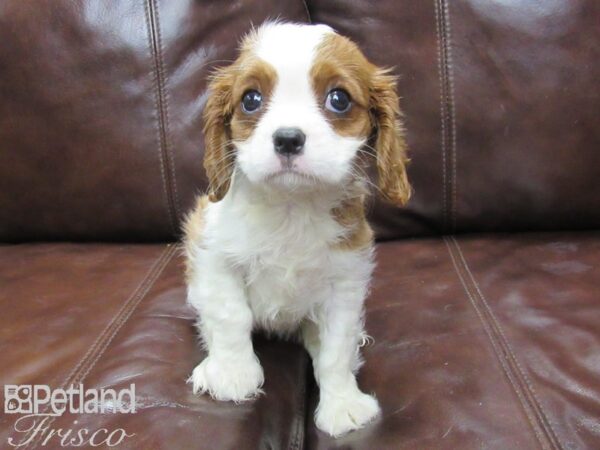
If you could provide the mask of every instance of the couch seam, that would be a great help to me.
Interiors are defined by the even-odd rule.
[[[309,7],[306,0],[302,0],[304,1],[302,2],[304,6],[307,17],[308,22],[311,24],[313,23]]]
[[[507,349],[498,333],[478,304],[476,296],[481,300],[481,296],[476,294],[481,292],[462,254],[458,243],[455,238],[446,236],[444,240],[456,273],[466,294],[482,325],[497,358],[510,385],[517,396],[533,432],[542,448],[562,448],[544,426],[542,419],[528,395],[527,386],[523,384],[510,361],[505,355]],[[475,292],[470,287],[466,278],[467,274],[475,288]],[[453,249],[453,244],[456,249],[457,255]]]
[[[447,0],[434,0],[438,54],[438,67],[440,82],[440,109],[441,131],[442,179],[443,190],[442,195],[442,206],[443,226],[444,230],[454,232],[456,227],[456,205],[457,201],[456,176],[456,128],[454,100],[454,85],[452,63],[450,20],[450,14]]]
[[[159,154],[159,166],[161,175],[163,191],[166,203],[169,224],[172,232],[174,232],[175,228],[172,216],[170,198],[168,190],[168,183],[165,172],[163,155],[163,151],[161,145],[161,140],[160,127],[159,123],[160,119],[158,114],[159,108],[158,100],[159,96],[157,91],[156,72],[155,63],[151,70],[154,94],[154,102],[157,115],[156,121],[157,123],[156,129]],[[152,35],[150,14],[147,1],[144,1],[145,16],[148,32],[148,46],[154,63],[154,52]]]
[[[452,238],[464,266],[478,295],[482,302],[501,341],[508,352],[509,357],[515,367],[515,370],[521,378],[521,382],[526,387],[525,391],[529,393],[532,403],[535,408],[540,420],[546,429],[546,432],[552,437],[557,448],[562,449],[563,447],[544,407],[538,396],[530,379],[515,353],[499,321],[496,317],[467,263],[461,248],[457,240]]]
[[[436,32],[438,64],[438,68],[440,83],[440,110],[441,132],[440,141],[442,164],[442,218],[444,231],[447,229],[447,200],[446,187],[447,183],[446,152],[446,147],[445,142],[446,132],[444,108],[445,88],[442,51],[441,38],[442,37],[439,9],[439,0],[434,0],[434,4],[436,28]]]
[[[162,37],[159,19],[159,11],[157,0],[145,0],[145,6],[149,45],[153,63],[152,69],[154,89],[155,105],[157,116],[156,120],[157,124],[156,128],[160,159],[160,167],[164,190],[166,196],[170,223],[173,234],[177,235],[177,221],[181,215],[176,181],[174,157],[171,145],[168,96],[166,88],[167,78],[165,72],[163,56]]]
[[[447,0],[444,3],[444,10],[447,23],[446,27],[447,39],[447,58],[448,70],[449,92],[449,102],[451,126],[451,148],[452,170],[451,193],[452,202],[451,205],[451,228],[454,233],[456,230],[457,203],[457,160],[456,117],[455,100],[454,77],[452,50],[452,44],[451,21],[450,7]]]
[[[307,398],[307,376],[308,378],[307,369],[307,358],[305,353],[303,351],[300,366],[301,375],[300,377],[301,387],[298,394],[299,400],[299,411],[295,418],[295,432],[292,440],[289,446],[289,450],[299,450],[304,447],[305,432],[308,422],[306,415],[308,411],[306,406]]]
[[[174,255],[177,248],[176,245],[167,244],[167,246],[156,260],[126,301],[109,322],[76,365],[71,370],[61,385],[61,388],[65,389],[77,383],[81,383],[94,367],[120,330],[149,291]],[[23,448],[27,449],[36,448],[44,435],[39,437]],[[49,426],[60,416],[52,416],[45,425]]]
[[[162,84],[161,84],[163,99],[164,118],[165,140],[165,147],[170,165],[172,191],[173,193],[173,201],[176,215],[177,220],[181,215],[180,205],[178,195],[177,182],[175,170],[175,156],[171,142],[170,123],[170,114],[169,95],[167,87],[168,82],[168,78],[165,67],[162,33],[160,25],[159,15],[158,0],[153,0],[155,8],[157,37],[158,41],[158,53],[160,65],[160,70],[162,77]]]
[[[539,430],[532,417],[532,412],[525,399],[521,390],[515,383],[513,379],[509,368],[498,347],[498,345],[493,336],[487,322],[483,316],[471,292],[468,287],[464,278],[460,272],[459,266],[448,239],[448,237],[443,237],[456,273],[463,288],[476,314],[483,326],[485,332],[491,344],[493,351],[497,358],[510,385],[517,396],[529,423],[538,441],[544,449],[549,448],[545,444]]]

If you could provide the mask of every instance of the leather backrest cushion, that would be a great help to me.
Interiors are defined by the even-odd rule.
[[[82,240],[170,240],[178,235],[181,220],[196,194],[206,187],[202,164],[201,114],[206,98],[206,76],[214,66],[226,64],[235,56],[238,38],[254,24],[273,17],[326,23],[356,40],[374,63],[396,67],[412,162],[409,171],[415,194],[407,208],[400,210],[377,201],[369,210],[379,238],[466,231],[598,228],[600,224],[600,127],[598,123],[600,60],[599,4],[594,0],[491,2],[484,0],[384,0],[374,3],[366,0],[262,1],[227,2],[190,0],[123,2],[52,0],[5,0],[0,12],[0,240],[61,239]]]
[[[227,64],[235,55],[239,38],[254,24],[259,24],[269,17],[306,22],[307,14],[304,2],[296,0],[250,0],[238,2],[179,0],[106,1],[102,0],[4,0],[0,6],[0,241],[19,241],[36,239],[107,240],[131,240],[136,241],[172,239],[178,235],[182,217],[192,204],[195,193],[206,187],[202,166],[201,114],[205,100],[206,77],[215,66]]]
[[[414,196],[405,211],[378,206],[374,210],[379,236],[387,238],[410,235],[472,231],[495,231],[600,228],[600,71],[600,2],[593,0],[512,1],[466,0],[382,0],[375,3],[367,0],[315,0],[309,3],[312,20],[329,24],[357,41],[375,62],[395,67],[401,78],[399,83],[412,163],[409,172],[414,188]]]

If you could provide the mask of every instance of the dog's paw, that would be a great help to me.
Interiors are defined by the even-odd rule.
[[[356,389],[354,392],[344,395],[337,396],[329,395],[322,396],[315,415],[315,421],[318,428],[323,431],[335,437],[342,435],[350,431],[358,429],[375,419],[380,414],[380,409],[377,401],[373,396],[363,393]]]
[[[264,381],[264,377],[263,370],[255,356],[242,361],[228,361],[226,362],[210,357],[205,358],[193,371],[188,383],[192,384],[194,393],[209,393],[214,399],[222,401],[230,401],[239,402],[251,399],[262,393],[261,388]]]

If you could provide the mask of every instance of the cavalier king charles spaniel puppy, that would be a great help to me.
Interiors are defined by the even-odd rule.
[[[407,161],[394,75],[370,63],[353,42],[325,26],[270,22],[249,33],[243,40],[237,61],[216,71],[210,81],[204,115],[205,150],[204,165],[209,181],[209,194],[199,198],[195,209],[186,220],[184,245],[187,259],[188,302],[199,313],[198,328],[208,354],[189,377],[194,392],[206,392],[218,400],[244,401],[259,395],[264,379],[262,367],[253,349],[251,332],[258,328],[283,336],[298,336],[310,354],[321,395],[314,419],[320,429],[334,436],[362,427],[379,415],[377,399],[359,389],[355,375],[361,363],[359,350],[367,338],[364,328],[364,305],[373,269],[373,233],[365,218],[365,198],[371,185],[391,204],[405,205],[411,192],[405,169]],[[377,182],[370,182],[366,174],[371,165],[377,172]]]

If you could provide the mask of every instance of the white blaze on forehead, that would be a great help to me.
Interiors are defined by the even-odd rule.
[[[303,105],[313,110],[315,101],[310,78],[310,70],[315,59],[318,46],[323,40],[325,36],[334,32],[331,28],[325,25],[308,25],[281,23],[266,24],[258,30],[254,48],[255,55],[269,64],[274,68],[277,74],[277,83],[274,90],[271,107],[284,107],[293,103],[298,107]]]
[[[293,68],[294,67],[309,70],[314,57],[316,48],[327,34],[334,33],[333,29],[325,25],[309,25],[282,23],[271,23],[263,26],[258,30],[255,51],[256,55],[272,65],[277,69]]]

